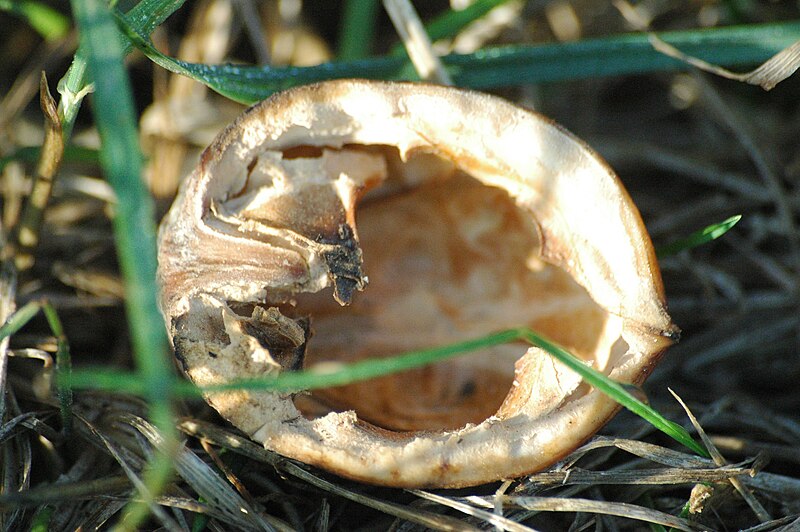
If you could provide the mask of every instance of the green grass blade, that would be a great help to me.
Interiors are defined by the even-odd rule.
[[[184,4],[186,0],[141,0],[132,8],[127,13],[128,21],[145,34],[149,35],[170,16]]]
[[[342,60],[353,60],[362,59],[369,56],[374,42],[377,20],[380,4],[380,0],[345,0],[339,35],[338,58]]]
[[[343,364],[332,369],[285,372],[275,377],[258,378],[234,381],[223,384],[205,387],[201,389],[187,382],[174,382],[171,388],[172,392],[181,397],[197,397],[201,392],[214,392],[244,389],[258,391],[268,391],[291,392],[324,388],[349,384],[421,367],[457,356],[461,356],[479,349],[507,343],[516,340],[522,340],[515,329],[496,333],[479,338],[445,346],[406,353],[392,357],[366,360],[350,364]],[[137,394],[141,394],[144,389],[141,380],[134,374],[110,370],[95,369],[91,370],[76,370],[68,380],[76,388],[99,388]]]
[[[654,50],[645,34],[624,34],[611,37],[553,44],[486,48],[469,55],[449,56],[444,61],[460,84],[476,88],[487,88],[515,84],[560,81],[689,69],[688,65]],[[687,54],[715,64],[731,67],[750,65],[763,62],[797,40],[800,35],[800,21],[783,23],[702,29],[659,33],[659,37]]]
[[[176,11],[182,7],[186,0],[141,0],[125,14],[132,27],[142,34],[148,36],[171,15]],[[126,54],[133,50],[133,45],[123,36],[119,36],[124,44]]]
[[[240,380],[199,389],[187,382],[175,382],[172,388],[174,394],[184,397],[195,397],[200,392],[217,392],[243,389],[261,391],[291,392],[339,386],[420,367],[477,350],[518,340],[523,340],[542,349],[580,375],[586,382],[645,420],[658,429],[701,456],[708,456],[706,450],[692,438],[683,427],[667,419],[653,408],[636,398],[625,385],[617,382],[600,372],[592,368],[560,346],[526,327],[498,332],[475,339],[435,348],[422,350],[382,359],[370,359],[337,367],[333,370],[321,371],[312,369],[303,371],[282,373],[276,377]],[[74,372],[72,382],[75,387],[101,386],[107,389],[139,393],[143,386],[131,374],[102,371],[98,372]]]
[[[490,47],[471,54],[446,56],[441,59],[457,85],[475,88],[489,88],[513,85],[581,79],[594,77],[676,70],[689,68],[684,63],[655,51],[644,34],[624,34],[605,38],[555,44]],[[121,29],[144,54],[165,69],[193,78],[225,96],[243,103],[256,102],[279,90],[327,79],[354,77],[376,79],[415,79],[416,75],[405,57],[381,57],[355,61],[329,63],[312,67],[284,67],[280,68],[231,65],[212,65],[188,63],[165,55],[155,49],[148,37],[131,25],[126,16],[117,13],[117,21]],[[724,66],[750,65],[764,61],[796,40],[800,34],[800,21],[660,33],[660,37],[690,55]]]
[[[43,506],[37,510],[31,521],[30,532],[47,532],[52,529],[50,525],[51,520],[54,509],[52,506]]]
[[[668,256],[676,254],[681,251],[697,247],[720,237],[726,233],[741,220],[742,215],[735,215],[719,223],[713,224],[691,234],[685,238],[658,248],[656,252],[658,258],[662,258]]]
[[[62,381],[59,385],[70,386],[74,389],[93,389],[142,396],[146,395],[147,389],[145,381],[139,373],[112,369],[105,367],[90,367],[88,368],[73,369],[70,375],[61,375],[57,377]],[[185,396],[193,396],[188,392],[179,386],[170,391],[181,393]],[[199,389],[192,395],[198,397]]]
[[[532,344],[544,350],[565,365],[577,373],[588,383],[624,407],[650,423],[656,428],[701,456],[709,457],[704,447],[695,441],[683,427],[665,418],[661,414],[632,395],[624,385],[615,381],[604,374],[586,364],[560,346],[529,329],[524,328],[519,330],[519,335]]]
[[[123,61],[125,50],[105,0],[72,0],[72,9],[79,31],[79,49],[85,59],[88,77],[94,84],[93,112],[101,142],[100,158],[103,169],[118,198],[113,223],[118,255],[126,293],[125,303],[137,369],[145,385],[145,397],[148,401],[151,418],[169,442],[177,442],[169,397],[163,390],[168,390],[174,378],[168,352],[166,335],[156,301],[156,256],[154,207],[141,178],[143,161],[138,142],[137,122],[131,89]],[[170,457],[158,453],[145,477],[150,493],[159,493],[170,473]],[[147,502],[137,502],[129,507],[124,526],[134,528],[147,516]]]
[[[73,7],[80,30],[80,43],[86,54],[88,70],[95,86],[94,114],[101,141],[100,159],[106,175],[118,198],[114,220],[114,229],[122,272],[125,280],[126,302],[137,365],[152,387],[150,398],[156,399],[169,381],[171,366],[167,357],[167,342],[162,320],[157,308],[157,303],[154,207],[141,178],[143,161],[138,142],[137,122],[130,85],[123,63],[123,51],[109,12],[101,0],[73,0]]]
[[[68,32],[70,27],[70,23],[68,18],[52,8],[42,3],[33,1],[23,0],[0,0],[0,10],[9,12],[23,19],[47,41],[53,41],[64,37]]]
[[[512,329],[491,334],[475,339],[434,348],[410,352],[387,358],[366,360],[341,366],[331,370],[317,370],[313,369],[297,372],[285,372],[272,379],[256,379],[233,382],[228,384],[204,387],[203,391],[207,392],[240,389],[244,386],[249,389],[292,392],[340,386],[371,379],[421,367],[489,347],[523,339]]]

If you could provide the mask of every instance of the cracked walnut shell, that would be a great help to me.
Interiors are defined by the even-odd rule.
[[[677,332],[666,312],[662,284],[652,245],[636,208],[611,169],[586,145],[548,119],[496,97],[460,89],[418,84],[338,80],[288,90],[250,108],[216,138],[184,185],[160,230],[159,269],[162,308],[177,356],[189,377],[200,386],[444,345],[511,327],[528,326],[560,343],[589,364],[622,382],[641,384]],[[514,342],[439,364],[339,388],[296,394],[238,391],[206,394],[207,401],[238,428],[276,452],[363,482],[406,487],[460,487],[518,476],[550,465],[584,442],[618,410],[617,405],[539,349]]]

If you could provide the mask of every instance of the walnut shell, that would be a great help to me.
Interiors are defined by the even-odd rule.
[[[287,90],[251,107],[216,138],[184,185],[160,230],[159,267],[163,310],[178,359],[193,382],[204,385],[447,344],[511,327],[528,326],[555,340],[617,381],[640,384],[677,333],[666,311],[662,284],[652,245],[637,210],[611,169],[585,144],[548,119],[496,97],[460,89],[418,84],[339,80]],[[515,342],[440,364],[358,384],[311,393],[289,394],[241,391],[207,394],[207,401],[233,424],[273,451],[354,479],[383,485],[411,487],[459,487],[519,476],[549,466],[588,439],[619,407],[542,351]]]

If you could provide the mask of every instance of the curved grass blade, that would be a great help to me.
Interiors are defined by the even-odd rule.
[[[471,54],[446,56],[441,59],[456,85],[481,89],[535,83],[582,79],[595,77],[685,69],[687,65],[653,49],[646,34],[626,34],[603,38],[554,44],[489,47]],[[127,16],[117,12],[117,23],[124,34],[154,62],[166,69],[195,79],[228,98],[244,103],[254,103],[279,90],[327,79],[351,77],[394,80],[417,78],[407,58],[385,56],[355,61],[328,63],[312,67],[263,67],[235,65],[210,65],[184,62],[163,54],[154,47],[147,36],[132,25]],[[662,39],[690,54],[704,60],[727,66],[744,65],[763,62],[794,42],[800,32],[800,21],[660,33]]]
[[[320,370],[315,369],[293,372],[285,372],[276,377],[259,378],[233,381],[229,383],[206,387],[201,389],[185,381],[179,381],[172,384],[172,392],[179,396],[197,397],[202,392],[214,392],[244,389],[248,390],[293,392],[345,385],[420,367],[484,348],[502,344],[521,339],[517,330],[508,330],[495,333],[479,338],[435,348],[411,352],[391,357],[379,359],[370,359],[339,366],[329,366]],[[93,370],[74,371],[69,380],[74,387],[85,388],[98,388],[135,394],[142,394],[144,390],[143,382],[135,374],[97,368]]]
[[[589,384],[635,414],[647,421],[656,428],[701,456],[708,457],[708,453],[703,446],[696,442],[683,427],[667,419],[657,411],[634,396],[624,384],[615,381],[599,371],[589,366],[558,344],[527,328],[518,328],[495,333],[476,339],[440,347],[408,353],[385,359],[373,359],[348,365],[329,373],[320,375],[312,370],[293,373],[284,373],[273,380],[273,389],[292,391],[337,386],[418,367],[487,347],[503,344],[516,340],[522,340],[543,350],[577,373]],[[242,382],[203,388],[207,392],[238,388]],[[263,380],[253,380],[249,384],[268,383]]]
[[[186,0],[142,0],[127,12],[126,16],[129,22],[141,33],[148,36],[173,13],[179,9],[184,4]],[[126,42],[126,48],[125,53],[130,52],[133,46]]]
[[[713,224],[691,234],[685,238],[658,248],[656,251],[657,258],[661,258],[676,254],[684,250],[694,248],[718,238],[726,233],[741,220],[742,215],[735,215],[719,223]]]
[[[72,128],[83,99],[92,89],[86,78],[86,61],[84,52],[80,47],[64,77],[59,81],[58,90],[62,97],[59,103],[59,113],[62,118],[62,125],[65,142],[70,137]],[[143,34],[149,36],[152,31],[183,4],[186,0],[142,0],[127,13],[128,20],[133,27]],[[113,37],[123,45],[123,54],[127,54],[134,48],[130,40],[121,35]]]
[[[167,56],[155,48],[150,40],[129,23],[126,16],[120,13],[116,13],[117,22],[120,28],[135,46],[155,63],[171,72],[184,75],[202,83],[220,94],[238,102],[248,104],[261,100],[275,92],[299,85],[336,78],[356,77],[376,79],[400,79],[413,75],[413,68],[406,60],[399,58],[380,60],[372,59],[348,62],[327,63],[312,67],[281,67],[233,65],[229,64],[215,65],[191,63]]]
[[[683,427],[667,419],[657,411],[634,396],[625,385],[615,381],[599,371],[589,366],[560,346],[529,329],[519,329],[519,334],[532,344],[544,350],[563,364],[577,373],[588,383],[630,411],[647,421],[656,428],[701,456],[708,457],[708,453],[702,445],[695,441]]]
[[[708,457],[706,450],[692,438],[683,427],[667,419],[657,411],[634,396],[625,385],[617,382],[600,372],[592,368],[557,344],[527,328],[518,328],[498,332],[474,339],[434,348],[411,352],[383,359],[372,359],[322,370],[311,369],[303,371],[282,373],[276,377],[240,380],[218,385],[198,388],[188,382],[174,382],[172,393],[182,397],[197,397],[201,392],[206,393],[245,389],[249,390],[291,392],[339,386],[416,368],[496,345],[522,340],[545,351],[581,376],[585,381],[618,403],[644,419],[661,431],[701,456]],[[111,371],[73,372],[71,380],[74,387],[101,387],[112,390],[142,393],[142,384],[133,375]]]

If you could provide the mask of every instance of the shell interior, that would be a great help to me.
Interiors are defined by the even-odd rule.
[[[356,228],[368,282],[363,292],[356,292],[348,306],[339,306],[328,289],[312,294],[299,294],[286,301],[273,301],[285,316],[309,319],[311,335],[305,349],[303,367],[308,368],[390,355],[454,343],[512,327],[528,326],[552,339],[602,370],[610,357],[620,357],[628,349],[621,337],[621,322],[602,309],[567,272],[541,259],[539,233],[531,214],[521,209],[503,189],[484,185],[434,154],[418,152],[403,162],[393,147],[347,147],[342,150],[384,159],[387,173],[358,203],[355,212]],[[316,417],[334,411],[354,410],[360,419],[386,429],[404,431],[456,429],[470,423],[478,423],[496,414],[508,415],[518,410],[520,394],[515,394],[515,364],[528,349],[520,343],[497,346],[434,365],[368,381],[295,396],[295,403],[305,416]]]

